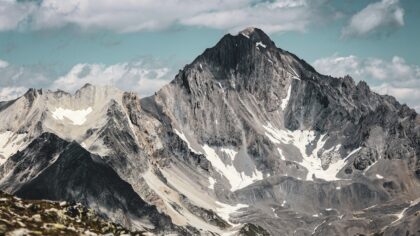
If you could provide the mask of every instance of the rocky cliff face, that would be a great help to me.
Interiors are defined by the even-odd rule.
[[[420,198],[420,119],[415,111],[388,96],[381,96],[371,91],[365,82],[355,83],[351,77],[334,78],[317,73],[311,66],[293,54],[278,48],[265,33],[258,29],[249,28],[236,35],[226,35],[212,48],[207,49],[190,64],[183,68],[171,83],[164,87],[153,96],[141,99],[132,93],[125,93],[112,88],[87,85],[73,95],[58,91],[31,90],[24,96],[14,101],[0,104],[0,118],[5,121],[0,126],[3,163],[0,173],[0,186],[3,190],[29,198],[78,201],[127,226],[136,229],[152,229],[156,233],[239,235],[265,234],[278,235],[328,235],[343,234],[396,233],[408,227],[409,233],[415,233]],[[46,145],[39,144],[47,137],[52,140]]]

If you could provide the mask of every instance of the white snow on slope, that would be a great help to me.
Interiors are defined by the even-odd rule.
[[[209,184],[208,188],[214,190],[214,186],[216,182],[216,180],[214,178],[210,177],[207,179],[209,180]]]
[[[234,206],[226,204],[216,201],[216,204],[220,206],[216,208],[216,213],[223,219],[231,224],[235,226],[230,220],[229,222],[230,215],[238,212],[238,209],[250,207],[248,205],[244,204],[237,204]]]
[[[24,145],[23,139],[26,137],[26,134],[16,134],[10,131],[6,131],[2,133],[0,133],[0,165],[4,163],[7,159],[9,157],[14,154],[18,151],[22,149]]]
[[[285,160],[284,161],[286,160],[284,155],[281,149],[279,148],[277,148],[280,156],[281,160]]]
[[[291,84],[290,84],[288,89],[286,97],[283,100],[282,98],[281,105],[281,109],[284,110],[285,110],[285,109],[287,106],[290,98],[291,92],[291,88],[292,88]]]
[[[325,170],[322,168],[321,161],[317,154],[319,150],[323,147],[327,139],[325,139],[325,135],[321,135],[318,140],[315,144],[314,150],[308,155],[306,151],[306,146],[310,145],[316,139],[316,135],[314,131],[308,130],[297,130],[293,131],[287,130],[281,130],[274,128],[271,124],[267,124],[269,125],[263,126],[266,130],[265,134],[272,142],[277,144],[281,143],[294,145],[300,152],[303,158],[301,162],[297,163],[299,164],[307,169],[308,173],[307,174],[306,180],[311,181],[314,177],[328,181],[340,180],[336,176],[346,163],[348,157],[349,157],[360,149],[360,148],[353,151],[345,158],[338,161],[329,165],[328,169]],[[338,145],[323,152],[332,151],[338,151],[342,146]]]
[[[382,175],[378,174],[376,174],[376,178],[379,179],[383,179],[384,177]]]
[[[289,67],[292,71],[292,73],[289,72],[292,76],[293,79],[300,80],[300,77],[299,76],[293,68],[289,66]]]
[[[256,45],[257,49],[259,45],[260,46],[264,48],[266,48],[266,45],[261,42],[261,41],[257,42]]]
[[[60,107],[55,109],[52,113],[54,119],[58,120],[62,120],[65,118],[73,122],[73,125],[81,125],[85,123],[86,121],[86,116],[92,112],[93,111],[91,107],[81,110],[75,110],[65,109]]]
[[[221,148],[220,150],[228,155],[231,161],[233,162],[238,152],[236,150],[228,148]]]
[[[214,169],[224,176],[229,182],[231,186],[231,192],[245,187],[249,185],[258,180],[263,180],[263,173],[256,169],[252,172],[252,176],[249,176],[242,172],[240,172],[235,168],[233,164],[229,164],[225,164],[220,158],[216,151],[212,148],[207,145],[202,146],[204,153],[212,165]],[[186,142],[190,150],[198,154],[204,154],[200,152],[194,149],[184,134],[178,130],[174,129],[174,131],[180,138]],[[221,148],[220,151],[225,153],[229,158],[231,163],[233,162],[238,152],[232,149],[228,148]],[[209,184],[208,188],[213,190],[216,179],[209,177]]]
[[[264,179],[262,173],[256,169],[253,171],[252,176],[249,176],[244,173],[237,171],[233,164],[226,164],[222,161],[218,155],[215,150],[207,145],[203,145],[203,149],[207,158],[211,163],[214,168],[228,180],[231,186],[231,192],[245,187],[249,185],[258,180]],[[226,153],[230,158],[232,162],[237,154],[235,150],[224,148],[221,150]]]

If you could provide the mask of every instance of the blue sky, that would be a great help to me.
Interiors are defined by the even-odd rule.
[[[29,87],[59,88],[73,91],[86,82],[101,84],[114,84],[125,90],[135,90],[143,96],[151,94],[172,79],[179,69],[190,62],[207,48],[212,46],[226,33],[236,34],[240,30],[249,26],[256,26],[268,33],[278,47],[293,52],[311,64],[322,73],[338,76],[349,74],[357,80],[366,80],[377,93],[392,95],[419,111],[420,107],[420,46],[420,1],[414,0],[266,0],[127,0],[114,1],[108,0],[33,0],[0,0],[0,100],[11,99],[22,94]]]

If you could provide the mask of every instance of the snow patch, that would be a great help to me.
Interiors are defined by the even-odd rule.
[[[382,175],[378,174],[376,174],[376,178],[379,179],[383,179],[384,177]]]
[[[291,93],[292,85],[290,84],[288,89],[286,97],[283,100],[282,98],[281,105],[281,109],[284,110],[285,110],[286,106],[287,107],[290,97]]]
[[[60,108],[56,108],[52,113],[54,119],[58,120],[62,120],[65,118],[73,122],[73,125],[81,125],[85,123],[86,121],[86,116],[92,112],[93,111],[91,107],[88,108],[83,110],[74,110],[66,109],[59,107]]]
[[[299,76],[294,69],[290,66],[289,67],[292,71],[292,73],[288,72],[291,74],[293,79],[300,80],[300,77]]]
[[[224,88],[222,86],[220,82],[217,82],[219,87],[220,87],[220,88],[224,93]]]
[[[240,34],[248,39],[250,39],[250,38],[247,34],[243,33]]]
[[[256,47],[260,46],[264,48],[266,48],[266,45],[264,44],[260,41],[256,43]]]
[[[214,178],[210,177],[207,179],[209,180],[209,184],[208,188],[214,190],[214,186],[216,182],[216,180]]]
[[[285,207],[287,202],[288,201],[284,200],[283,201],[281,205],[283,207]]]
[[[218,155],[215,150],[207,145],[202,146],[206,156],[206,157],[210,162],[215,170],[224,176],[229,182],[231,186],[231,192],[245,187],[249,185],[258,180],[263,180],[263,174],[255,168],[251,176],[249,176],[244,173],[240,172],[234,167],[233,162],[237,153],[234,149],[222,148],[221,151],[226,153],[232,161],[232,164],[226,164],[222,161]]]
[[[234,159],[236,156],[238,152],[232,149],[226,148],[222,148],[220,149],[223,153],[224,151],[230,158],[233,163]]]
[[[284,155],[281,149],[279,148],[276,149],[278,150],[281,160],[285,161],[286,160]]]
[[[287,130],[280,130],[275,128],[270,124],[267,125],[262,127],[266,130],[265,134],[273,143],[277,144],[281,143],[294,145],[300,152],[302,156],[302,161],[297,163],[299,164],[307,169],[308,172],[306,178],[307,181],[311,181],[314,177],[320,179],[328,181],[332,181],[339,180],[336,176],[340,170],[344,167],[348,158],[349,157],[360,149],[359,148],[351,152],[346,158],[342,159],[330,164],[328,169],[323,170],[321,160],[317,153],[322,149],[327,139],[325,134],[319,136],[318,140],[314,143],[316,138],[317,136],[314,131],[308,130],[297,130],[293,131]],[[314,150],[308,155],[306,146],[313,144],[313,142],[315,146]],[[338,145],[326,151],[334,151],[338,152],[342,145]]]

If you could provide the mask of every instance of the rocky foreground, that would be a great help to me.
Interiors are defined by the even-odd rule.
[[[108,221],[94,212],[94,211],[79,204],[75,204],[64,202],[57,202],[37,200],[23,200],[14,196],[0,192],[0,235],[102,235],[106,234],[111,235],[144,235],[144,232],[131,232],[119,225]]]

